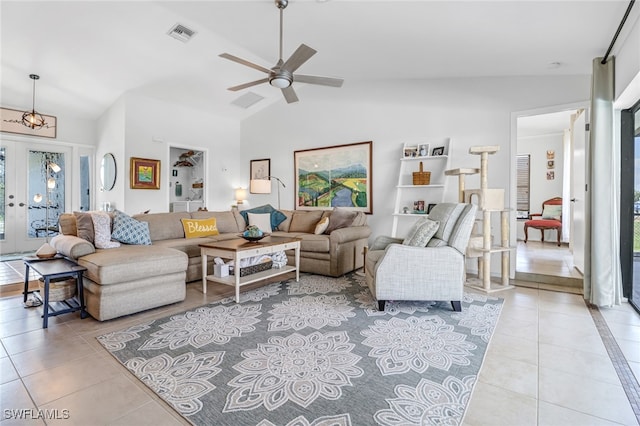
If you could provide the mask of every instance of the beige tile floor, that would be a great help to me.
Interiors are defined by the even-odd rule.
[[[518,241],[516,255],[516,272],[522,272],[576,278],[582,278],[582,275],[574,267],[573,256],[569,249],[568,245],[564,244],[559,247],[553,242],[528,241],[526,244],[522,241]]]
[[[583,300],[579,295],[520,287],[497,294],[505,299],[504,309],[491,342],[465,418],[466,425],[638,425],[637,421]],[[187,285],[187,297],[184,302],[127,317],[101,323],[89,318],[82,320],[74,313],[52,318],[48,330],[41,329],[40,308],[24,309],[21,304],[21,296],[0,298],[0,404],[1,408],[32,408],[57,410],[61,418],[67,409],[70,418],[65,420],[47,420],[45,424],[84,425],[156,425],[187,424],[184,420],[111,357],[96,340],[96,336],[149,319],[162,317],[198,306],[230,293],[229,288],[210,284],[208,294],[203,296],[199,282]],[[603,310],[604,316],[636,374],[640,378],[640,317],[626,304],[616,308]],[[4,411],[1,426],[17,424],[44,424],[42,420],[23,422],[6,419]]]

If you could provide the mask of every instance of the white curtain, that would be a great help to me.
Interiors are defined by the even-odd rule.
[[[571,218],[571,207],[570,203],[571,193],[571,179],[572,161],[571,130],[565,129],[563,136],[563,167],[562,186],[563,184],[562,195],[563,200],[562,209],[562,218],[564,218],[565,223],[562,229],[562,241],[565,242],[569,241],[570,237],[570,226],[568,226],[568,219]]]
[[[621,304],[622,287],[619,244],[620,231],[619,216],[619,197],[620,191],[619,168],[619,150],[614,141],[614,113],[613,109],[614,89],[614,60],[612,56],[605,64],[601,63],[602,58],[593,59],[591,107],[591,123],[589,145],[590,174],[588,178],[590,189],[587,193],[587,203],[586,231],[585,256],[584,296],[587,301],[601,307]]]

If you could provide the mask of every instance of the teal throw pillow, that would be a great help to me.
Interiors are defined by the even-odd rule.
[[[416,229],[412,235],[408,235],[406,239],[403,242],[404,245],[419,247],[426,247],[427,245],[438,229],[440,224],[438,221],[433,221],[429,219],[425,219]]]
[[[112,239],[116,240],[122,243],[134,245],[152,245],[148,223],[143,221],[139,221],[116,209],[113,221]]]
[[[239,211],[243,217],[247,225],[249,224],[248,213],[252,213],[259,214],[269,213],[270,217],[271,229],[276,229],[280,223],[287,219],[286,218],[285,214],[276,209],[270,205],[263,205],[251,209]]]

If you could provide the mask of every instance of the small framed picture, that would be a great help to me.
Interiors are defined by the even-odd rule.
[[[427,211],[427,213],[430,213],[433,208],[434,206],[435,208],[436,204],[428,204]]]
[[[554,171],[547,171],[546,176],[547,176],[547,180],[553,180],[555,179],[555,175]]]
[[[444,146],[439,146],[441,147],[434,147],[432,151],[432,156],[440,156],[444,155]]]
[[[135,189],[160,189],[160,171],[161,161],[159,160],[141,158],[131,157],[130,160],[130,188]]]
[[[423,144],[419,145],[419,151],[418,153],[420,157],[424,157],[429,156],[429,149],[430,145],[428,144]]]
[[[555,151],[553,150],[547,150],[546,154],[548,159],[550,160],[555,158]]]
[[[407,158],[414,157],[418,156],[418,147],[416,146],[406,146],[408,147],[404,147],[403,154],[404,157]]]
[[[549,169],[553,169],[555,167],[555,163],[554,160],[548,160],[547,163],[547,168]]]
[[[255,160],[250,160],[250,180],[258,180],[262,179],[264,180],[269,179],[271,174],[270,169],[270,159],[259,159]],[[250,193],[254,193],[253,190],[253,184],[250,187]]]
[[[425,209],[425,205],[424,200],[416,200],[418,201],[414,201],[414,211],[418,213],[424,213]]]

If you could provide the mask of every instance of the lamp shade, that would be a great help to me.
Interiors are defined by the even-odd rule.
[[[254,179],[250,181],[250,189],[251,193],[262,194],[267,194],[271,193],[271,181],[267,179]]]
[[[53,162],[52,162],[48,164],[50,165],[49,166],[53,172],[58,173],[61,171],[61,167],[57,164]]]
[[[242,188],[237,188],[235,191],[235,198],[238,204],[242,204],[244,200],[245,200],[247,196],[247,192],[246,189]]]

